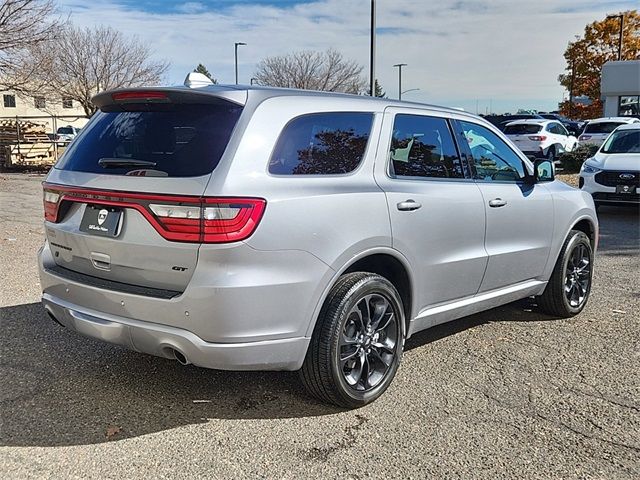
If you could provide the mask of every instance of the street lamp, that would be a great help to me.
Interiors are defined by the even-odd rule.
[[[619,14],[617,15],[609,15],[605,18],[610,19],[617,18],[621,19],[620,20],[619,41],[618,48],[618,60],[621,61],[622,59],[622,54],[623,36],[624,18],[624,14]]]
[[[234,46],[235,48],[235,83],[237,86],[238,82],[238,46],[245,46],[248,44],[241,42],[235,42]]]
[[[400,64],[396,64],[392,66],[394,67],[398,67],[398,100],[401,100],[402,96],[402,67],[407,66],[407,64],[402,63]]]
[[[401,92],[402,96],[403,95],[410,92],[414,91],[418,91],[421,89],[419,88],[411,88],[413,89],[409,89]]]
[[[370,17],[370,96],[375,96],[375,28],[376,24],[375,19],[375,0],[371,0]]]
[[[573,117],[573,95],[575,76],[575,61],[574,59],[571,63],[571,76],[570,80],[569,97],[569,118],[572,119]]]

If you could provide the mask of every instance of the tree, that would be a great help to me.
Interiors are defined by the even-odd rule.
[[[31,46],[23,59],[22,66],[12,72],[14,77],[28,75],[28,83],[19,88],[19,92],[31,96],[42,96],[49,99],[67,98],[78,102],[89,117],[97,109],[91,102],[92,96],[103,90],[159,84],[168,66],[167,62],[151,60],[151,49],[135,37],[129,38],[111,27],[78,28],[69,25],[55,38],[50,41]]]
[[[56,14],[56,8],[53,0],[2,0],[0,7],[0,88],[9,89],[13,87],[15,83],[19,84],[23,83],[24,78],[12,77],[11,72],[20,66],[25,51],[29,48],[47,43],[59,35],[64,23]]]
[[[218,83],[217,81],[208,70],[202,63],[199,63],[198,65],[193,71],[204,75],[209,78],[212,82],[212,83],[216,84]]]
[[[374,85],[374,96],[377,97],[382,98],[386,98],[386,93],[382,88],[380,84],[376,78]]]
[[[256,72],[254,76],[260,85],[264,85],[315,90],[343,92],[356,94],[366,90],[366,82],[362,76],[363,67],[353,61],[345,59],[342,54],[335,50],[330,49],[324,52],[312,51],[302,51],[280,56],[267,57],[258,64]]]
[[[587,96],[591,101],[590,105],[575,104],[571,106],[569,101],[561,102],[561,113],[578,118],[591,118],[600,116],[602,112],[602,105],[600,93],[600,81],[603,64],[611,60],[618,60],[618,45],[620,22],[619,18],[610,18],[591,23],[585,27],[584,36],[569,43],[564,55],[567,62],[565,73],[559,76],[559,83],[572,93],[573,97],[580,96]],[[623,43],[622,60],[631,60],[640,58],[640,16],[637,10],[630,10],[622,13],[624,17]]]

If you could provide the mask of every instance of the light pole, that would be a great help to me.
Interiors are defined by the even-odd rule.
[[[569,119],[573,119],[573,94],[575,75],[575,61],[572,61],[571,66],[571,76],[570,80],[569,99]]]
[[[371,0],[370,15],[370,30],[371,28],[370,35],[370,96],[375,96],[375,33],[376,23],[375,14],[376,16],[375,7],[375,0]]]
[[[622,54],[623,36],[624,18],[624,14],[619,14],[617,15],[609,15],[605,18],[610,19],[617,18],[621,19],[620,20],[619,41],[618,48],[618,61],[622,61]]]
[[[407,64],[401,63],[399,64],[392,65],[398,68],[398,100],[401,100],[402,96],[402,67],[407,66]]]
[[[241,42],[236,42],[234,43],[235,51],[235,83],[237,86],[238,82],[238,46],[245,46],[248,44]]]

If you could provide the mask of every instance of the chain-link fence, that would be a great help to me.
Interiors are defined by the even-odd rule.
[[[36,116],[0,116],[0,167],[7,169],[24,167],[43,168],[49,167],[55,163],[88,120],[86,116],[70,115],[38,115]]]

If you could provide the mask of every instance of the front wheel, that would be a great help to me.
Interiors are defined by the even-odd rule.
[[[586,304],[590,293],[592,280],[594,255],[589,237],[582,231],[572,230],[566,239],[544,293],[538,299],[538,304],[543,312],[562,318],[568,318],[581,312]]]
[[[378,275],[364,272],[358,272],[343,275],[332,289],[321,310],[300,375],[303,383],[310,393],[323,401],[347,408],[357,408],[375,400],[386,390],[395,375],[401,360],[405,335],[405,322],[401,298],[394,286],[386,279]]]

